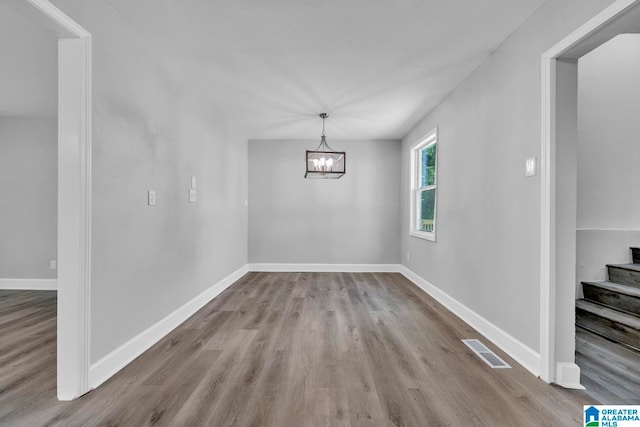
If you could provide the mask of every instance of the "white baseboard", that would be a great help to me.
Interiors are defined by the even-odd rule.
[[[22,279],[0,278],[0,290],[57,290],[57,279]]]
[[[170,332],[249,271],[258,272],[399,272],[457,316],[474,328],[533,374],[539,376],[540,355],[533,350],[416,274],[403,265],[397,264],[270,264],[255,263],[245,265],[149,328],[104,357],[90,367],[89,382],[91,388],[96,388]],[[559,385],[570,388],[582,388],[579,384],[579,368],[572,366],[562,366],[557,367]]]
[[[578,365],[574,363],[556,363],[556,384],[561,386],[565,388],[574,389],[585,390],[585,387],[580,384],[580,369]]]
[[[515,360],[534,375],[539,377],[540,362],[541,364],[540,355],[532,349],[487,320],[413,272],[413,271],[402,265],[399,270],[404,276],[413,282],[425,292],[442,304],[458,317],[467,323],[483,335]]]
[[[218,282],[210,288],[188,302],[151,327],[136,336],[89,367],[89,385],[93,390],[108,379],[186,320],[222,292],[248,272],[248,266],[245,265]]]
[[[313,264],[291,263],[252,263],[247,265],[250,272],[256,272],[400,272],[400,264]]]

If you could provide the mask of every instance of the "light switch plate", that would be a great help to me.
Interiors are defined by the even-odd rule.
[[[528,158],[526,161],[526,165],[525,174],[527,177],[531,177],[536,175],[536,159],[537,158],[533,157],[532,158]]]
[[[149,206],[153,206],[156,205],[156,194],[154,190],[149,190],[148,193],[148,204]]]
[[[190,203],[194,203],[198,200],[197,199],[196,189],[191,188],[189,191],[189,201]]]

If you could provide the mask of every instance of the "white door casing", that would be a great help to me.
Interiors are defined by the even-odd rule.
[[[541,166],[541,272],[540,295],[541,301],[540,324],[540,376],[544,381],[570,388],[583,388],[580,384],[580,369],[575,363],[575,246],[576,200],[575,187],[577,91],[577,59],[624,31],[631,24],[640,22],[640,0],[618,0],[543,54],[541,60],[542,115]]]
[[[57,395],[59,400],[72,400],[88,392],[90,311],[91,247],[91,34],[84,29],[47,0],[9,0],[12,7],[24,15],[39,23],[58,37],[58,298],[57,321]]]

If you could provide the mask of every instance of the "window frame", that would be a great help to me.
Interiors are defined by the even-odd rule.
[[[436,242],[437,224],[438,178],[438,159],[439,153],[438,128],[436,127],[423,136],[410,146],[410,162],[411,166],[410,187],[410,224],[409,235],[415,237]],[[419,229],[418,225],[420,205],[420,197],[421,193],[432,189],[435,191],[434,198],[433,231],[424,231]],[[420,186],[421,169],[420,152],[431,145],[436,145],[435,161],[434,184],[425,186]]]

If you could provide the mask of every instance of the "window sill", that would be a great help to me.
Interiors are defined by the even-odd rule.
[[[435,232],[430,233],[426,232],[410,231],[410,236],[434,242],[436,242],[436,236]]]

